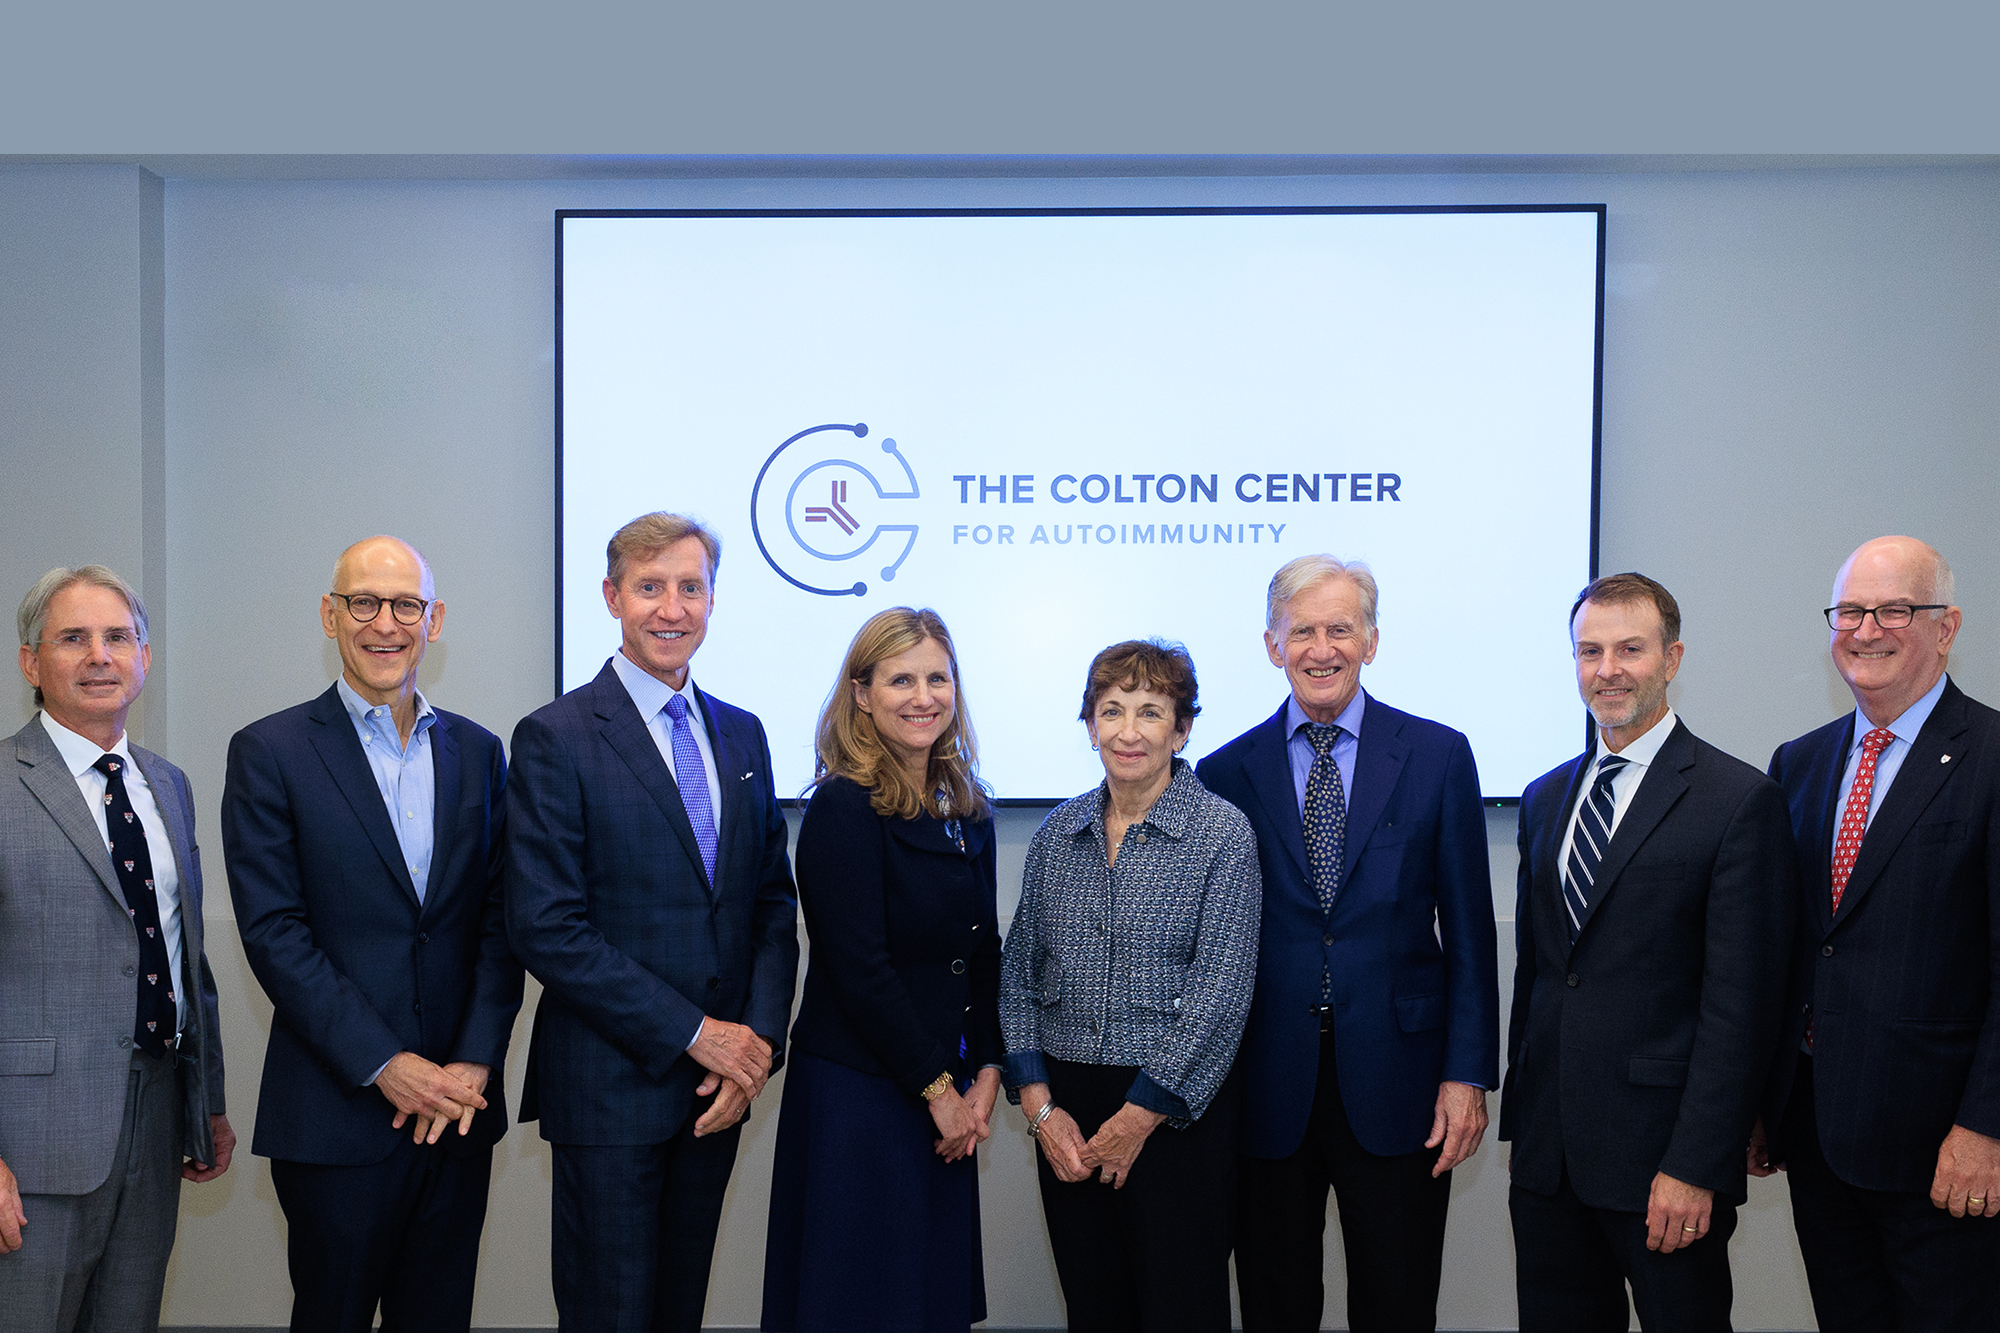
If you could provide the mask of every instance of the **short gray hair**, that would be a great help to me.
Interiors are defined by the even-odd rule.
[[[1358,560],[1343,562],[1327,554],[1312,554],[1298,557],[1281,567],[1272,578],[1267,591],[1267,631],[1275,631],[1281,617],[1294,599],[1312,587],[1329,579],[1345,579],[1354,586],[1359,596],[1361,618],[1367,632],[1373,632],[1376,626],[1378,603],[1378,588],[1369,566]]]
[[[143,602],[132,586],[109,568],[100,564],[90,564],[75,568],[55,567],[37,580],[22,602],[16,617],[21,646],[32,647],[39,642],[53,598],[65,589],[79,584],[103,588],[118,594],[130,609],[139,641],[143,644],[148,640],[148,617]]]
[[[689,537],[699,540],[707,554],[711,584],[717,575],[721,550],[720,539],[713,531],[695,519],[662,511],[657,511],[639,517],[622,526],[607,543],[607,578],[615,585],[621,584],[626,561],[634,557],[649,557]]]

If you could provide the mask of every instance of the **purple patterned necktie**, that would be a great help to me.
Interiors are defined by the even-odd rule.
[[[704,869],[709,885],[714,886],[718,839],[705,768],[689,722],[689,708],[684,695],[673,694],[664,708],[671,720],[671,743],[676,777],[684,807],[701,851]]]

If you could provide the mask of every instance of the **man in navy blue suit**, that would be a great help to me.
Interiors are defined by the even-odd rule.
[[[798,958],[795,895],[765,733],[756,717],[694,687],[688,664],[706,634],[720,549],[716,536],[689,519],[657,512],[627,523],[609,542],[603,596],[622,628],[622,645],[595,679],[523,719],[515,731],[508,797],[507,920],[515,951],[542,985],[521,1110],[553,1145],[553,1253],[555,1297],[563,1329],[605,1333],[699,1330],[721,1207],[747,1106],[781,1062]]]
[[[1733,1290],[1727,1248],[1745,1192],[1743,1150],[1772,1061],[1795,911],[1796,871],[1780,791],[1766,776],[1697,738],[1669,705],[1666,693],[1684,655],[1678,605],[1664,586],[1630,572],[1593,580],[1570,608],[1573,662],[1580,694],[1596,724],[1588,750],[1528,785],[1520,810],[1516,969],[1499,1137],[1511,1142],[1510,1193],[1522,1333],[1624,1333],[1634,1305],[1648,1333],[1728,1333]]]
[[[1984,1330],[1995,1326],[1995,1274],[2000,1267],[2000,1018],[1995,1006],[2000,952],[2000,714],[1964,695],[1945,672],[1961,618],[1950,569],[1936,550],[1909,537],[1885,537],[1861,545],[1838,570],[1827,615],[1832,659],[1856,701],[1857,710],[1777,749],[1769,770],[1784,790],[1803,874],[1800,939],[1778,1070],[1762,1124],[1771,1130],[1768,1152],[1753,1138],[1751,1170],[1787,1167],[1795,1222],[1820,1328],[1832,1331]]]
[[[1196,772],[1205,785],[1243,810],[1257,834],[1264,887],[1257,983],[1238,1062],[1244,1093],[1236,1262],[1245,1333],[1320,1328],[1327,1191],[1333,1189],[1341,1216],[1353,1330],[1434,1329],[1452,1168],[1475,1153],[1487,1124],[1486,1093],[1498,1080],[1496,939],[1481,793],[1469,744],[1460,732],[1386,706],[1360,689],[1360,673],[1377,653],[1377,587],[1367,567],[1315,554],[1280,568],[1268,588],[1265,650],[1291,684],[1291,695],[1272,717],[1204,759]]]
[[[524,981],[506,945],[499,873],[504,757],[497,737],[463,717],[434,708],[417,687],[418,664],[445,622],[428,563],[406,542],[377,536],[344,551],[320,607],[323,629],[339,648],[343,674],[322,696],[244,727],[231,741],[221,815],[227,875],[247,959],[275,1008],[261,1083],[253,1152],[272,1159],[272,1178],[288,1223],[288,1261],[295,1292],[292,1329],[365,1333],[380,1303],[384,1330],[468,1329],[494,1146],[508,1125],[499,1077]]]

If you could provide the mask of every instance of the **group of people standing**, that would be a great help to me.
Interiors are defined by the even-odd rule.
[[[1470,745],[1458,731],[1385,705],[1360,687],[1379,645],[1376,581],[1364,565],[1307,555],[1270,580],[1264,646],[1290,688],[1274,715],[1191,766],[1182,756],[1201,704],[1186,650],[1158,639],[1111,644],[1083,672],[1080,714],[1104,781],[1051,811],[1028,847],[1018,911],[1002,935],[993,817],[952,634],[934,611],[891,608],[860,627],[826,699],[794,858],[759,720],[694,686],[690,669],[712,613],[720,541],[691,519],[649,513],[611,537],[603,592],[622,642],[596,678],[520,721],[510,746],[417,690],[418,663],[445,621],[428,563],[403,541],[372,537],[341,554],[320,613],[343,674],[320,698],[247,726],[231,740],[223,805],[224,864],[248,961],[274,1007],[254,1133],[286,1215],[297,1330],[467,1328],[494,1145],[508,1124],[499,1072],[528,971],[542,983],[519,1114],[551,1141],[553,1286],[565,1329],[697,1330],[742,1116],[783,1066],[761,1321],[765,1330],[962,1330],[986,1317],[975,1157],[1008,1097],[1034,1141],[1047,1231],[1073,1330],[1226,1330],[1231,1252],[1246,1331],[1319,1328],[1328,1190],[1339,1207],[1353,1329],[1434,1329],[1452,1170],[1479,1149],[1500,1071],[1499,979],[1485,817]],[[1960,619],[1946,562],[1920,541],[1880,538],[1841,565],[1825,619],[1857,711],[1777,751],[1767,776],[1697,739],[1666,701],[1685,650],[1672,594],[1637,573],[1594,579],[1569,610],[1576,683],[1595,724],[1585,752],[1530,785],[1521,802],[1516,966],[1502,1107],[1523,1330],[1728,1328],[1732,1291],[1727,1244],[1749,1175],[1788,1170],[1801,1250],[1822,1329],[1952,1330],[1988,1327],[2000,1222],[2000,715],[1964,697],[1944,670]],[[123,734],[151,658],[143,603],[113,572],[51,570],[21,605],[21,666],[42,711],[11,741],[18,772],[0,783],[0,1302],[21,1331],[156,1328],[180,1180],[219,1176],[232,1155],[189,791],[182,773]],[[795,1021],[799,909],[813,949]]]

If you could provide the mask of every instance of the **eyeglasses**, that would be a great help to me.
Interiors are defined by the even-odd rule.
[[[1873,614],[1879,628],[1886,630],[1905,628],[1911,624],[1917,611],[1949,609],[1945,604],[1924,604],[1920,605],[1890,604],[1876,607],[1838,606],[1825,609],[1823,613],[1830,627],[1837,630],[1854,630],[1860,627],[1865,617]]]
[[[421,621],[432,601],[411,597],[386,599],[370,594],[342,594],[335,592],[330,595],[344,602],[350,615],[358,623],[370,623],[377,617],[385,604],[389,606],[396,621],[405,625],[415,625]]]
[[[38,645],[50,646],[60,653],[75,655],[89,652],[94,642],[101,641],[105,653],[114,656],[126,656],[136,651],[141,642],[136,632],[128,629],[110,629],[98,634],[80,630],[71,630],[38,640]]]

